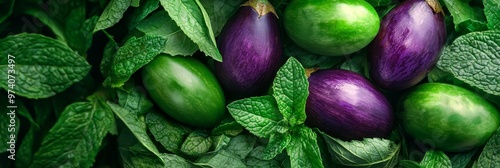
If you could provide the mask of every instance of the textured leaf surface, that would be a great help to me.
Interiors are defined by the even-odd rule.
[[[255,144],[257,140],[257,137],[252,135],[246,134],[241,134],[231,139],[231,141],[230,141],[225,149],[226,151],[231,153],[237,156],[241,159],[242,159],[246,158],[248,154],[252,151]]]
[[[159,11],[154,13],[149,17],[142,21],[137,25],[137,29],[146,34],[147,35],[154,35],[162,37],[166,42],[162,52],[167,54],[174,55],[179,55],[186,56],[194,54],[195,51],[198,50],[198,46],[191,40],[189,38],[177,25],[170,17],[167,12],[163,11]]]
[[[131,30],[136,27],[139,22],[144,19],[151,13],[157,9],[158,9],[160,5],[158,0],[145,0],[144,4],[140,5],[133,13],[130,17],[131,17],[128,23],[128,27],[130,31]]]
[[[74,103],[68,106],[43,140],[42,145],[35,155],[33,163],[31,166],[35,168],[42,167],[91,167],[98,152],[101,142],[107,133],[113,130],[115,123],[113,114],[107,106],[98,100],[93,100],[90,102],[80,102]]]
[[[134,114],[139,115],[145,114],[147,112],[153,107],[153,104],[148,98],[144,92],[136,88],[132,89],[129,94],[125,91],[121,90],[117,90],[118,100],[118,104]]]
[[[277,111],[275,101],[273,97],[269,96],[264,96],[262,97],[254,97],[235,101],[229,104],[227,107],[230,113],[237,122],[243,126],[248,130],[255,135],[259,137],[266,138],[275,132],[275,128],[278,124],[281,119],[280,115]]]
[[[496,132],[486,144],[482,152],[477,160],[473,166],[475,168],[495,168],[500,167],[500,127]]]
[[[276,99],[279,110],[283,115],[285,119],[289,122],[291,126],[299,125],[305,122],[306,117],[305,110],[305,106],[308,94],[309,94],[308,89],[309,83],[308,83],[305,71],[301,64],[295,58],[291,57],[279,70],[274,80],[272,88],[273,90],[273,95]]]
[[[269,160],[275,157],[283,151],[290,143],[291,139],[291,135],[287,133],[285,134],[275,133],[270,136],[269,141],[264,151],[263,155],[263,159],[265,160]]]
[[[485,30],[486,26],[484,13],[483,13],[481,8],[475,7],[473,7],[469,5],[469,1],[463,0],[465,1],[457,0],[444,0],[444,3],[450,12],[452,16],[454,25],[455,25],[455,29],[458,31],[463,31],[462,29],[466,27],[469,25],[475,24],[477,26],[470,27],[468,27],[473,29],[468,31],[478,31]]]
[[[400,150],[400,144],[396,144],[390,140],[377,138],[366,138],[361,141],[356,140],[348,141],[343,141],[339,139],[330,136],[324,133],[321,133],[327,144],[331,155],[331,159],[336,163],[346,166],[369,167],[389,167],[394,166],[395,163]]]
[[[207,152],[210,148],[212,143],[212,139],[209,137],[207,133],[200,131],[193,131],[195,132],[191,132],[181,146],[180,150],[185,154],[189,155],[190,156],[199,156]]]
[[[203,7],[199,8],[199,2],[196,0],[160,0],[161,4],[171,17],[188,37],[198,45],[200,50],[209,56],[218,61],[222,61],[222,57],[220,53],[217,48],[214,34],[212,30],[211,24],[205,20],[206,15],[206,11]]]
[[[494,31],[474,32],[459,37],[449,46],[444,50],[438,63],[438,67],[443,70],[451,73],[458,79],[464,82],[480,89],[490,94],[496,95],[500,95],[500,33],[499,29]]]
[[[500,30],[500,9],[499,11],[500,5],[500,1],[494,0],[483,0],[484,8],[484,12],[486,16],[487,24],[488,28],[492,30]]]
[[[144,36],[139,38],[132,37],[120,48],[119,48],[114,56],[112,66],[108,76],[104,82],[104,85],[108,86],[117,87],[121,87],[130,77],[133,74],[142,67],[154,59],[155,56],[161,53],[166,41],[162,37],[156,36]]]
[[[84,58],[80,56],[65,45],[56,40],[37,34],[30,34],[22,33],[5,38],[0,40],[0,80],[4,81],[8,81],[8,71],[10,68],[8,63],[9,55],[12,55],[12,57],[15,73],[11,73],[15,78],[15,87],[12,89],[9,87],[7,82],[1,82],[0,86],[5,89],[9,89],[13,90],[18,95],[30,98],[44,98],[52,96],[66,89],[74,83],[79,81],[85,77],[89,71],[91,67]]]
[[[123,15],[128,8],[131,4],[131,0],[111,0],[106,7],[100,17],[95,28],[94,27],[94,32],[106,29],[114,25],[120,21],[123,16]]]
[[[155,139],[159,142],[169,151],[173,153],[178,153],[185,138],[192,131],[188,128],[182,125],[175,122],[169,120],[155,111],[152,111],[147,114],[146,118],[146,122],[147,126]]]
[[[441,151],[440,151],[431,150],[427,151],[423,159],[420,164],[422,167],[427,168],[451,168],[452,165],[451,162],[448,157],[445,153]]]
[[[451,156],[449,158],[451,162],[452,166],[452,168],[464,168],[468,165],[475,153],[476,153],[477,149],[475,149],[470,151],[458,153]]]
[[[213,31],[214,31],[214,35],[217,36],[221,31],[223,27],[229,18],[233,15],[243,2],[243,0],[200,0],[201,3],[205,9],[210,19]]]
[[[294,168],[323,168],[322,160],[319,149],[316,139],[317,138],[316,134],[309,128],[305,126],[300,126],[302,127],[297,128],[296,132],[292,132],[292,137],[290,143],[286,149],[287,152],[290,157],[291,167]]]
[[[242,160],[241,160],[235,155],[225,150],[221,150],[215,154],[211,154],[200,157],[194,164],[200,166],[204,167],[217,168],[225,167],[236,168],[246,168]]]

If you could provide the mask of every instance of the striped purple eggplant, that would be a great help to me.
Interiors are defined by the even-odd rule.
[[[240,98],[258,95],[265,92],[270,86],[278,70],[282,63],[282,43],[280,35],[278,18],[271,4],[266,1],[260,0],[250,0],[244,4],[240,8],[225,25],[217,40],[218,48],[223,58],[223,62],[216,62],[214,66],[216,75],[227,95],[232,98]]]
[[[388,135],[392,129],[394,117],[391,107],[386,97],[366,78],[352,71],[330,69],[332,70],[322,70],[312,73],[308,79],[309,83],[309,95],[306,104],[306,112],[307,116],[306,123],[308,126],[315,127],[332,136],[345,140],[359,139],[373,137],[384,137]]]
[[[379,86],[384,89],[391,90],[403,90],[411,87],[419,83],[436,64],[446,39],[444,16],[443,12],[437,1],[433,0],[407,0],[399,4],[386,15],[382,19],[380,31],[370,45],[369,50],[369,58],[371,67],[370,74],[373,81]]]

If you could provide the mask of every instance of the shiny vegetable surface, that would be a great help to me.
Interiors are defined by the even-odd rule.
[[[207,128],[217,126],[225,114],[225,98],[221,88],[215,77],[206,66],[194,58],[188,57],[174,57],[167,55],[159,55],[142,69],[142,75],[144,86],[151,97],[158,106],[166,113],[173,118],[185,124],[197,127],[203,127]]]
[[[439,59],[439,55],[442,49],[446,39],[444,16],[439,6],[435,10],[424,0],[406,0],[398,5],[382,18],[381,26],[379,32],[369,47],[370,73],[371,77],[376,84],[384,89],[393,90],[402,90],[413,86],[420,82],[435,65]]]
[[[420,141],[428,144],[440,150],[455,152],[463,151],[484,145],[497,129],[500,125],[500,115],[498,110],[487,101],[470,91],[460,87],[448,84],[438,83],[428,83],[417,86],[413,89],[405,96],[400,101],[398,110],[402,125],[408,134]]]
[[[354,72],[345,70],[321,70],[311,74],[308,79],[309,83],[309,96],[307,100],[306,108],[307,118],[306,122],[311,126],[316,127],[328,134],[345,140],[360,139],[370,137],[385,137],[392,130],[393,122],[393,113],[390,105],[382,93],[364,77]]]
[[[380,20],[378,14],[370,4],[363,0],[292,0],[285,9],[284,18],[284,27],[289,37],[301,47],[313,53],[330,56],[340,56],[350,54],[356,52],[370,43],[377,34],[380,26]]]

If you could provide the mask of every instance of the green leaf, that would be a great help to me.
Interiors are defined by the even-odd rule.
[[[198,48],[198,46],[192,41],[189,38],[177,25],[170,17],[167,12],[163,11],[159,11],[154,13],[149,17],[139,23],[136,28],[147,35],[154,35],[162,37],[166,42],[163,48],[162,52],[167,54],[174,55],[182,55],[184,56],[193,55]]]
[[[317,142],[316,140],[317,136],[311,129],[305,126],[300,126],[292,132],[290,144],[286,148],[287,153],[290,157],[291,165],[292,168],[323,168],[322,160]]]
[[[80,102],[74,103],[68,106],[57,121],[57,122],[51,129],[49,133],[43,140],[41,147],[36,153],[31,167],[37,168],[38,167],[91,167],[98,152],[102,141],[108,132],[110,132],[114,129],[115,122],[113,114],[107,106],[102,102],[93,98],[90,102]]]
[[[1,1],[0,4],[0,23],[1,23],[11,15],[15,1],[16,0],[8,0],[4,1]]]
[[[21,144],[18,149],[17,153],[16,162],[16,168],[24,168],[29,167],[33,160],[34,153],[35,135],[35,131],[36,129],[33,123],[30,127],[30,128],[23,138]]]
[[[288,40],[288,41],[285,45],[283,53],[285,56],[292,57],[296,58],[305,68],[314,68],[327,69],[331,68],[340,63],[344,60],[344,57],[340,57],[324,56],[315,54],[307,51],[303,49],[296,44],[291,40]]]
[[[18,95],[30,98],[44,98],[52,96],[63,91],[69,87],[74,83],[79,81],[85,77],[90,70],[90,66],[83,57],[80,56],[65,45],[53,39],[37,34],[30,34],[22,33],[5,38],[0,40],[0,79],[3,81],[8,81],[8,75],[13,75],[15,78],[15,87],[10,88],[7,82],[1,82],[0,86],[5,89],[11,89]],[[8,61],[9,59],[13,61],[10,68]],[[15,72],[8,73],[12,66]]]
[[[210,151],[215,153],[224,148],[228,145],[231,140],[232,139],[228,136],[223,134],[222,135],[214,136],[212,136],[212,142],[213,140],[212,147],[213,151]]]
[[[264,160],[268,160],[272,159],[282,152],[290,143],[291,139],[292,138],[290,134],[286,133],[284,134],[278,133],[274,133],[276,134],[271,134],[269,141],[264,151],[262,159],[263,158]]]
[[[188,168],[195,167],[191,162],[179,156],[174,154],[162,153],[161,156],[163,159],[165,163],[168,167],[177,168]]]
[[[361,141],[357,140],[347,141],[343,141],[339,139],[330,136],[322,132],[321,133],[328,146],[331,155],[331,159],[336,163],[346,166],[367,167],[391,167],[396,164],[401,145],[386,139],[376,138],[366,138]]]
[[[474,149],[466,152],[457,153],[450,156],[449,158],[451,162],[452,168],[466,168],[469,163],[470,163],[472,158],[475,154],[477,150],[478,149]]]
[[[486,30],[482,28],[486,28],[485,17],[483,11],[480,7],[474,7],[469,5],[469,0],[444,0],[444,3],[450,12],[450,13],[453,18],[453,22],[457,31],[468,32],[463,30],[463,24],[461,27],[461,24],[465,22],[470,22],[466,25],[468,25],[472,23],[478,24],[482,24],[484,26],[479,26],[480,29],[470,31],[479,31]]]
[[[386,6],[394,3],[394,1],[390,0],[366,0],[366,2],[367,2],[373,6],[374,7],[382,6]]]
[[[410,160],[400,160],[399,162],[399,166],[403,167],[404,168],[422,168],[422,166],[420,166],[420,163]]]
[[[248,130],[253,134],[259,137],[263,138],[267,138],[276,131],[276,127],[281,119],[282,118],[277,111],[276,107],[276,103],[273,97],[269,96],[263,96],[261,97],[254,97],[235,101],[231,103],[227,106],[229,112],[236,121]]]
[[[154,144],[149,137],[146,131],[146,125],[143,118],[142,119],[138,117],[135,113],[132,113],[126,109],[120,106],[110,102],[107,102],[107,103],[111,109],[116,115],[122,121],[138,140],[146,149],[154,154],[160,159],[160,155],[158,150]]]
[[[98,20],[98,16],[94,16],[86,20],[86,10],[85,5],[80,5],[82,6],[77,6],[72,9],[65,18],[65,40],[69,47],[76,51],[81,55],[85,55],[88,48],[90,48],[92,40],[93,30]]]
[[[162,155],[160,153],[160,157],[147,149],[139,141],[129,129],[124,129],[120,133],[118,139],[118,148],[121,158],[122,164],[123,162],[123,167],[128,168],[144,167],[159,168],[164,168],[165,166]]]
[[[300,63],[295,58],[291,57],[279,70],[274,80],[272,88],[273,90],[273,96],[275,97],[279,110],[284,117],[290,124],[292,126],[303,124],[306,118],[305,107],[306,102],[308,94],[308,87],[309,83],[308,83],[306,75],[305,70]]]
[[[135,7],[139,7],[140,5],[140,0],[132,0],[131,2],[131,6]]]
[[[234,121],[234,118],[230,117],[226,120],[222,120],[220,125],[219,125],[213,129],[211,134],[213,135],[217,135],[224,134],[231,136],[235,136],[242,132],[244,129],[244,127],[237,123],[235,119]]]
[[[49,16],[43,9],[38,8],[28,7],[28,8],[23,11],[23,12],[36,18],[42,23],[51,29],[53,33],[54,33],[57,39],[63,42],[66,42],[64,30],[64,26],[63,24],[58,22],[57,18],[53,16]],[[32,31],[36,32],[40,31],[38,27],[34,24],[28,21],[27,25]],[[58,14],[61,13],[65,13],[63,12],[58,12]],[[46,4],[50,6],[50,3]]]
[[[108,77],[110,74],[111,68],[113,64],[113,62],[114,56],[117,51],[119,48],[119,47],[116,41],[106,33],[104,33],[108,35],[108,39],[109,39],[108,43],[105,45],[103,53],[103,57],[100,64],[100,70],[101,74],[105,77]]]
[[[159,1],[157,0],[145,0],[143,4],[138,7],[140,8],[135,9],[131,16],[129,17],[131,17],[128,23],[128,27],[130,31],[131,30],[136,27],[138,23],[151,13],[157,9],[159,8]]]
[[[355,53],[348,57],[346,57],[346,61],[339,67],[342,69],[352,71],[357,73],[366,77],[368,77],[368,67],[367,52],[366,50],[362,50],[362,51]]]
[[[420,164],[423,168],[451,168],[451,162],[447,155],[443,152],[442,151],[428,150],[425,154],[424,158],[423,159]]]
[[[265,148],[262,146],[258,146],[253,149],[245,160],[245,165],[248,167],[262,168],[265,167],[282,167],[278,161],[274,159],[269,160],[265,160],[263,157]]]
[[[252,151],[255,144],[257,140],[257,137],[249,134],[241,134],[231,139],[231,140],[228,144],[225,149],[226,151],[233,154],[237,156],[241,159],[245,159],[250,152]]]
[[[131,4],[131,0],[111,0],[108,4],[99,18],[99,19],[93,31],[93,32],[97,32],[97,31],[106,29],[113,26],[114,25],[120,21],[123,16],[125,12]]]
[[[456,78],[464,82],[480,89],[490,94],[496,95],[500,95],[500,70],[500,31],[485,31],[483,32],[474,32],[459,37],[450,45],[444,50],[438,63],[437,66],[444,71],[452,73]]]
[[[218,51],[213,31],[210,22],[206,17],[208,17],[204,8],[200,8],[198,0],[191,1],[185,0],[160,0],[161,4],[171,17],[177,24],[186,35],[199,46],[200,50],[209,56],[218,61],[222,61],[222,57],[219,51]]]
[[[137,38],[133,37],[128,40],[122,47],[118,49],[114,57],[112,66],[109,75],[104,82],[104,86],[121,87],[129,79],[132,74],[151,61],[156,55],[160,54],[166,42],[164,39],[158,36],[142,36],[144,37]]]
[[[156,140],[162,144],[167,150],[173,153],[178,153],[185,138],[192,131],[188,128],[180,124],[168,120],[163,116],[161,116],[157,111],[152,111],[147,114],[146,119],[146,123],[149,130]]]
[[[479,157],[473,165],[473,168],[495,168],[500,167],[500,157],[499,153],[500,151],[498,147],[500,144],[500,128],[499,128],[486,144],[483,149]]]
[[[225,24],[233,15],[237,10],[243,2],[243,0],[199,0],[205,9],[210,19],[210,20],[215,37],[216,36],[220,33],[222,29]]]
[[[500,29],[500,9],[499,11],[500,2],[495,0],[483,0],[484,8],[484,12],[486,16],[487,24],[488,28],[492,30],[496,30]]]
[[[138,88],[134,88],[130,93],[128,93],[122,90],[117,90],[118,100],[118,104],[126,109],[131,112],[138,115],[142,115],[149,111],[153,106],[153,103],[148,99],[146,95],[145,90],[139,90]]]
[[[242,161],[235,155],[226,151],[227,150],[221,150],[215,154],[211,154],[205,155],[197,159],[194,163],[195,165],[203,167],[216,168],[226,167],[233,168],[246,168],[246,167]]]
[[[212,142],[212,140],[207,133],[200,131],[195,131],[190,133],[184,142],[181,146],[180,151],[185,154],[191,156],[199,156],[208,152],[211,146]]]

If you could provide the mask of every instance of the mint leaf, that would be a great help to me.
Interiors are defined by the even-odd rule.
[[[276,99],[279,110],[283,115],[285,119],[289,122],[291,126],[299,125],[305,122],[306,117],[305,110],[305,106],[308,94],[308,83],[305,71],[301,64],[295,58],[291,57],[279,70],[274,80],[272,88],[273,90],[273,95]]]
[[[64,30],[64,25],[61,23],[59,23],[56,17],[52,17],[47,14],[43,9],[37,8],[31,7],[33,8],[28,7],[28,9],[25,9],[24,12],[25,13],[32,16],[36,18],[45,25],[49,27],[55,35],[57,39],[63,42],[66,42]],[[30,24],[30,28],[34,31],[36,32],[37,31],[36,27],[32,24]],[[61,11],[56,14],[62,13],[66,13]],[[74,1],[72,2],[76,3],[80,2]],[[50,4],[49,2],[48,5]],[[63,10],[65,9],[60,9]]]
[[[248,167],[254,167],[258,168],[263,167],[282,167],[278,161],[274,159],[269,160],[265,160],[263,157],[265,148],[262,146],[257,146],[252,150],[246,158],[245,161],[245,165]]]
[[[390,0],[366,0],[366,2],[367,2],[373,6],[373,7],[386,6],[394,3],[394,1]]]
[[[488,28],[492,30],[496,30],[500,29],[500,9],[499,11],[500,2],[495,0],[483,0],[484,8],[484,12],[486,16],[487,24]]]
[[[500,78],[498,78],[500,75],[500,31],[485,31],[481,32],[474,32],[458,37],[452,44],[445,48],[437,65],[441,69],[454,75],[458,79],[464,82],[480,89],[490,94],[496,95],[500,95]]]
[[[198,46],[192,41],[188,37],[177,25],[170,17],[167,12],[163,11],[159,11],[154,13],[149,17],[139,23],[136,28],[147,35],[156,35],[162,37],[166,42],[163,48],[162,52],[167,54],[174,55],[182,55],[184,56],[193,55],[196,50],[198,50]]]
[[[131,4],[131,0],[111,0],[106,7],[100,17],[93,31],[93,32],[97,32],[97,31],[106,29],[114,25],[119,22],[123,16],[123,15],[128,8]]]
[[[451,162],[446,154],[441,151],[429,150],[425,152],[425,154],[423,159],[420,164],[422,167],[427,168],[450,168],[451,166]]]
[[[128,168],[145,167],[160,168],[164,168],[164,162],[162,159],[162,155],[159,157],[150,151],[141,144],[129,129],[124,129],[120,133],[118,139],[118,149],[120,153],[122,164],[123,162],[123,167]]]
[[[45,137],[40,148],[36,153],[31,167],[58,167],[62,166],[69,167],[91,167],[98,152],[102,141],[108,132],[110,132],[114,129],[115,122],[113,114],[107,106],[99,100],[93,99],[89,102],[79,102],[69,105],[64,111],[50,131]]]
[[[252,151],[255,144],[257,140],[257,137],[252,135],[246,134],[241,134],[231,139],[231,141],[230,141],[225,149],[226,151],[235,155],[242,159],[246,158],[248,154]]]
[[[159,151],[149,137],[146,131],[146,125],[143,119],[141,119],[134,113],[132,113],[126,109],[120,106],[110,102],[107,102],[107,103],[111,109],[116,115],[127,127],[133,134],[137,139],[146,149],[154,154],[159,158]]]
[[[322,132],[321,133],[327,144],[331,155],[331,159],[336,163],[346,166],[381,167],[391,167],[396,164],[401,145],[386,139],[376,138],[366,138],[361,141],[357,140],[347,141],[343,141],[339,139],[330,136]]]
[[[114,56],[119,47],[116,41],[105,31],[104,31],[106,35],[107,35],[109,40],[106,44],[104,48],[103,55],[103,57],[100,64],[100,68],[99,68],[101,73],[104,77],[108,77],[111,70],[111,65],[112,67],[113,63]]]
[[[254,97],[235,101],[231,103],[227,107],[229,112],[236,121],[243,126],[253,134],[259,137],[264,138],[268,138],[271,134],[275,132],[275,128],[278,124],[282,117],[280,115],[277,111],[276,107],[276,103],[273,97],[269,96],[263,96],[261,97]]]
[[[8,75],[13,75],[15,78],[15,87],[10,88],[7,82],[1,82],[0,86],[5,89],[9,89],[14,91],[18,95],[30,98],[44,98],[52,96],[63,91],[69,87],[74,83],[83,79],[90,70],[91,67],[84,58],[80,56],[65,45],[56,40],[37,34],[30,34],[22,33],[17,35],[9,36],[0,40],[0,80],[5,81],[9,80]],[[14,71],[14,74],[7,74],[11,68],[7,60],[11,58]]]
[[[0,4],[0,23],[1,23],[11,15],[13,8],[15,0],[6,0],[8,1],[4,1],[0,2],[1,6]]]
[[[228,145],[231,140],[231,138],[230,137],[223,134],[222,135],[214,136],[212,136],[212,142],[213,140],[212,147],[213,151],[210,151],[215,153],[224,148]]]
[[[290,145],[287,146],[286,149],[287,152],[290,157],[291,165],[292,168],[323,168],[322,160],[317,142],[316,140],[317,136],[311,129],[305,126],[299,126],[296,130],[292,131]]]
[[[410,160],[400,160],[399,162],[399,166],[403,167],[404,168],[422,168],[422,166],[420,166],[420,163]]]
[[[165,163],[168,167],[177,168],[186,168],[195,167],[191,162],[179,156],[174,154],[162,153],[161,156],[163,159]],[[148,165],[147,167],[149,167]]]
[[[242,161],[235,155],[226,151],[227,150],[221,150],[217,152],[218,153],[205,155],[197,159],[194,163],[195,165],[203,167],[218,168],[224,167],[235,168],[246,168],[246,167]]]
[[[468,165],[472,158],[475,154],[477,150],[478,149],[474,149],[466,152],[457,153],[450,156],[449,158],[451,162],[452,168],[464,168]]]
[[[368,66],[367,53],[366,49],[361,51],[353,54],[348,57],[346,57],[346,61],[339,67],[342,69],[343,69],[355,72],[366,77],[370,76],[368,74],[368,70],[369,70]]]
[[[152,111],[147,114],[146,119],[146,123],[149,130],[155,139],[159,142],[169,151],[173,153],[178,153],[180,149],[185,137],[192,131],[188,128],[180,124],[168,120],[157,112],[156,111]]]
[[[225,135],[235,136],[242,132],[245,129],[239,124],[231,116],[229,119],[221,121],[221,124],[216,127],[213,129],[211,134],[214,135],[227,134]]]
[[[31,127],[30,128],[23,138],[21,144],[17,150],[16,165],[16,167],[21,168],[29,167],[31,164],[33,160],[34,147],[35,141],[35,134],[36,128],[33,124],[29,126]]]
[[[122,90],[117,90],[118,100],[118,104],[134,114],[139,115],[145,114],[147,112],[153,107],[153,104],[147,97],[144,90],[140,90],[136,88],[134,88],[134,89],[129,92],[131,93],[128,93]]]
[[[269,141],[263,153],[263,157],[261,157],[265,160],[269,160],[272,159],[282,152],[290,143],[291,139],[292,138],[290,134],[286,133],[287,134],[276,133],[275,134],[271,134]]]
[[[500,128],[499,128],[486,144],[483,149],[479,157],[473,165],[474,168],[493,168],[500,167],[500,157],[499,152],[500,152],[498,147],[500,144]]]
[[[200,8],[197,0],[193,1],[171,0],[160,0],[161,4],[171,17],[177,24],[186,35],[199,46],[200,50],[210,56],[214,59],[218,61],[222,61],[222,57],[220,53],[217,48],[214,35],[211,26],[210,21],[205,19],[207,17],[204,8]]]
[[[181,146],[180,151],[185,154],[191,156],[199,156],[205,153],[210,149],[212,142],[212,140],[207,133],[200,131],[195,131],[190,133],[184,142]]]
[[[480,7],[474,7],[469,5],[469,0],[463,0],[465,1],[459,0],[460,1],[454,0],[444,0],[444,3],[450,12],[451,15],[453,19],[453,22],[457,31],[467,32],[478,31],[486,30],[486,26],[484,13]],[[472,25],[470,24],[474,24],[477,26],[472,26],[472,28],[476,27],[479,29],[473,29],[468,31],[464,31],[464,26],[467,27],[467,25]],[[463,23],[466,23],[467,21],[468,23],[464,25]]]
[[[86,10],[85,5],[81,5],[73,8],[66,17],[65,26],[65,36],[66,42],[70,48],[77,52],[81,55],[86,55],[88,49],[90,48],[93,36],[93,30],[97,23],[99,17],[94,16],[86,20]]]
[[[239,8],[240,6],[243,2],[243,0],[199,0],[205,9],[207,13],[211,23],[214,34],[216,36],[220,33],[222,29],[225,24],[233,15]]]
[[[133,37],[128,40],[122,47],[118,49],[114,57],[112,66],[108,76],[104,82],[104,86],[121,87],[129,79],[132,74],[148,63],[153,60],[156,55],[160,54],[166,42],[164,39],[158,36],[142,36],[144,37],[137,38]]]
[[[145,2],[136,9],[134,11],[130,17],[131,17],[128,23],[128,27],[130,31],[131,30],[136,27],[138,23],[151,13],[157,9],[159,8],[159,1],[157,0],[145,0]]]

